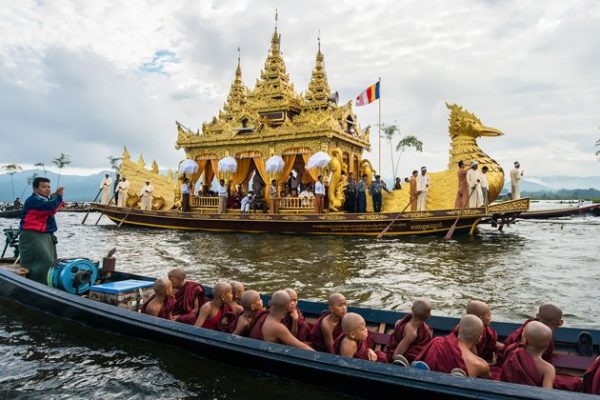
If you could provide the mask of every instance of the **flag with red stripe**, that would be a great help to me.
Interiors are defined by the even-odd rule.
[[[360,94],[356,98],[356,106],[363,106],[371,103],[376,100],[380,98],[380,81],[370,86]]]

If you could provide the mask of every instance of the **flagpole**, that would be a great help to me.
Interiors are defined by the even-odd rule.
[[[381,175],[382,174],[381,167],[381,79],[379,76],[379,92],[380,90],[378,102],[379,104],[379,113],[378,117],[379,121],[378,126],[378,169],[377,174]]]

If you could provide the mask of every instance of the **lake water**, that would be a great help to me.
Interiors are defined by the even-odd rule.
[[[98,259],[116,246],[117,269],[154,276],[166,275],[169,268],[183,266],[191,277],[209,286],[222,279],[235,279],[266,293],[285,287],[296,287],[300,298],[324,301],[332,291],[344,292],[352,305],[406,311],[415,297],[431,297],[434,315],[460,316],[467,301],[474,297],[492,305],[494,319],[519,322],[535,313],[540,302],[553,301],[563,306],[565,325],[600,329],[600,218],[589,217],[560,220],[521,221],[501,231],[482,225],[475,237],[460,237],[445,243],[438,237],[377,240],[370,238],[314,237],[199,233],[118,227],[103,217],[98,227],[93,225],[99,214],[91,214],[86,225],[79,224],[84,214],[59,213],[59,257],[81,256]],[[339,394],[320,388],[198,358],[168,347],[92,331],[76,323],[60,321],[3,301],[0,305],[0,397],[63,398],[97,397],[126,399],[159,398],[242,398],[273,397],[327,399],[339,398]],[[0,228],[16,227],[17,220],[0,219]],[[543,208],[547,204],[537,203],[535,208]]]

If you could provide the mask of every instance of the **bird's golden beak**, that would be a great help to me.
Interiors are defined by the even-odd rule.
[[[492,137],[499,136],[503,135],[503,132],[495,128],[480,125],[476,127],[476,129],[480,136],[485,136]]]

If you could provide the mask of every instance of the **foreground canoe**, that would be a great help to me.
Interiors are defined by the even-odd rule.
[[[567,207],[555,209],[551,209],[535,210],[523,212],[518,216],[518,219],[544,219],[565,217],[582,216],[589,215],[600,216],[600,204],[594,204],[580,207]]]
[[[218,232],[258,233],[271,233],[327,235],[377,236],[393,222],[385,236],[421,235],[444,235],[456,222],[455,234],[473,233],[481,219],[490,216],[492,212],[499,218],[511,215],[512,219],[530,206],[528,198],[497,204],[489,209],[483,208],[440,210],[418,212],[392,213],[343,213],[321,214],[301,214],[227,213],[223,214],[198,212],[160,211],[147,211],[94,204],[91,209],[104,213],[114,222],[132,226]]]
[[[587,395],[470,378],[455,377],[447,374],[409,369],[322,353],[314,353],[281,345],[199,328],[153,317],[95,301],[50,288],[22,277],[13,272],[0,268],[0,297],[49,314],[115,333],[172,345],[196,355],[252,369],[257,369],[298,380],[327,387],[356,396],[373,399],[374,395],[407,398],[422,397],[440,399],[573,399],[598,398]],[[383,329],[390,328],[404,313],[350,307],[350,311],[359,312],[371,326],[375,325]],[[555,339],[557,350],[572,350],[580,329],[562,328],[556,331]],[[459,321],[455,318],[432,317],[429,322],[436,335],[447,333]],[[298,303],[307,318],[314,318],[325,308],[326,304],[302,301]],[[571,357],[570,368],[575,369],[585,368],[593,359],[582,357]],[[500,336],[504,337],[516,328],[517,324],[493,323]],[[153,280],[147,277],[115,272],[114,279],[130,279]],[[596,352],[600,341],[600,331],[591,331]]]

